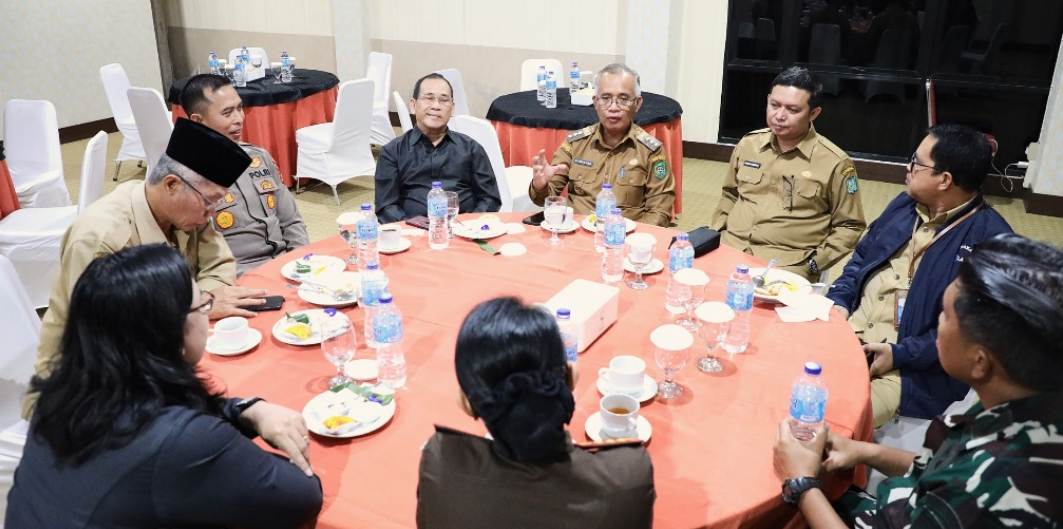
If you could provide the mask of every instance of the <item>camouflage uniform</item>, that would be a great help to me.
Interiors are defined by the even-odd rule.
[[[862,492],[849,491],[834,506],[850,526],[860,528],[883,527],[1060,527],[1063,518],[1063,392],[1054,392],[1011,401],[984,411],[980,402],[965,414],[935,419],[928,430],[922,453],[918,454],[906,475],[886,480],[878,488],[878,500]]]

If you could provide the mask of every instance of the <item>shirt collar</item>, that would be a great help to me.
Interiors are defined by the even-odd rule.
[[[808,132],[797,145],[795,149],[800,153],[803,158],[810,160],[816,143],[818,139],[818,135],[815,130],[814,125],[810,123],[810,128]],[[783,154],[779,145],[776,137],[773,132],[769,132],[768,138],[765,141],[760,150],[762,151],[770,147],[778,153]]]
[[[965,413],[943,417],[944,422],[951,430],[963,432],[971,436],[973,440],[989,438],[993,440],[1010,439],[1029,429],[1051,424],[1060,425],[1063,421],[1063,391],[1038,394],[1037,395],[1000,404],[987,410],[983,409],[981,402],[977,403]]]
[[[615,147],[611,148],[606,145],[603,140],[603,126],[600,122],[595,125],[595,130],[591,137],[591,141],[597,143],[602,149],[611,150],[619,148],[629,141],[634,142],[637,131],[636,125],[632,122],[626,135]]]
[[[173,246],[173,244],[159,226],[156,221],[146,197],[146,190],[144,182],[139,182],[132,191],[131,204],[136,229],[142,245],[156,243],[161,243]]]
[[[419,127],[415,126],[410,130],[411,139],[414,144],[424,141],[428,147],[438,147],[432,144],[427,135],[423,133]],[[450,140],[451,131],[448,126],[445,132],[442,140],[439,145],[441,145],[445,142]]]
[[[933,225],[944,225],[956,218],[959,214],[964,213],[982,196],[981,193],[976,193],[972,198],[960,205],[930,219],[929,213],[929,209],[924,205],[920,203],[916,203],[916,211],[923,223]]]

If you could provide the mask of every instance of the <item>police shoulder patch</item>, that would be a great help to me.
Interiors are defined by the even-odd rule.
[[[566,137],[566,142],[571,143],[583,139],[590,137],[594,132],[596,126],[593,125],[568,133]]]
[[[230,228],[234,225],[234,219],[233,214],[227,211],[223,211],[218,213],[215,217],[215,223],[217,227],[224,230]]]

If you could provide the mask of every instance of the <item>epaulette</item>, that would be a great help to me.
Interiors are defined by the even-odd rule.
[[[743,137],[752,135],[757,134],[761,134],[770,132],[770,128],[761,128],[763,129],[759,129],[751,131],[745,134]]]
[[[568,133],[566,137],[566,141],[570,143],[583,139],[590,137],[594,133],[596,125],[592,125],[575,131]]]
[[[661,148],[662,142],[654,137],[640,127],[636,133],[636,138],[648,148],[651,152],[656,151]]]

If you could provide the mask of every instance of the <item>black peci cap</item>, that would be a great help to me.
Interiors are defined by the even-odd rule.
[[[230,187],[247,168],[251,162],[251,157],[234,141],[202,124],[180,117],[175,124],[165,153],[176,161],[184,165],[204,178],[225,188]]]

